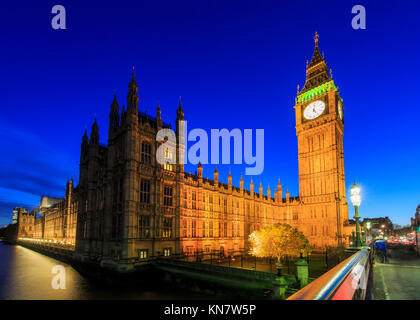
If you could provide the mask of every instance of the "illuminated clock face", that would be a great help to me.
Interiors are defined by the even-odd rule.
[[[322,101],[318,100],[309,104],[304,110],[304,112],[303,114],[305,119],[310,120],[314,119],[318,117],[324,112],[325,108],[325,103]]]
[[[342,121],[343,118],[343,112],[342,105],[341,101],[338,101],[338,106],[337,104],[338,112],[339,116]]]

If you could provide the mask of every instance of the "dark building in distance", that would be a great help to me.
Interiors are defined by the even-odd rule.
[[[375,236],[384,235],[392,235],[394,231],[394,227],[392,221],[388,218],[390,217],[381,217],[377,218],[365,218],[362,223],[366,230],[367,222],[370,222],[370,230],[371,234]]]
[[[16,207],[13,209],[12,218],[12,224],[17,224],[18,222],[19,213],[22,212],[27,212],[27,209],[26,209],[22,207]]]

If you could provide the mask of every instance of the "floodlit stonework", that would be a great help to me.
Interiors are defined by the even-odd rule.
[[[249,234],[262,227],[276,223],[286,223],[296,227],[303,232],[313,246],[319,247],[343,245],[345,241],[343,228],[349,218],[345,190],[343,140],[344,123],[342,101],[324,59],[320,54],[316,37],[313,57],[307,68],[305,86],[297,94],[295,106],[299,169],[299,196],[293,197],[283,190],[280,180],[275,190],[264,190],[262,185],[255,187],[251,180],[250,190],[245,190],[242,176],[238,186],[234,186],[231,174],[227,178],[227,183],[219,182],[218,171],[214,171],[212,180],[203,176],[203,166],[199,164],[196,174],[185,173],[183,164],[157,164],[155,153],[162,142],[155,141],[158,130],[171,127],[162,122],[160,106],[157,107],[156,118],[138,110],[138,88],[133,71],[127,97],[127,107],[120,108],[115,95],[110,108],[109,121],[108,145],[99,144],[99,128],[95,118],[90,136],[85,131],[81,146],[79,183],[75,188],[72,180],[67,184],[66,197],[62,201],[40,209],[43,215],[35,220],[34,238],[73,244],[76,258],[100,261],[103,265],[148,258],[159,255],[188,254],[199,252],[215,252],[227,255],[237,251],[246,250]],[[184,111],[180,100],[176,118],[178,138],[179,121],[184,119]],[[179,140],[176,147],[177,152],[167,156],[179,158]],[[275,156],[270,149],[266,149],[266,156]]]

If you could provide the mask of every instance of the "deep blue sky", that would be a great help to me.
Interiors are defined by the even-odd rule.
[[[253,178],[256,187],[263,181],[265,191],[268,183],[274,189],[280,176],[284,190],[288,188],[292,195],[298,195],[297,147],[293,107],[297,84],[304,85],[306,60],[312,57],[314,30],[320,34],[320,45],[344,100],[345,116],[344,150],[347,189],[355,179],[363,189],[363,200],[360,212],[363,217],[389,216],[396,223],[407,224],[420,200],[420,142],[418,88],[420,71],[418,1],[387,2],[381,1],[207,1],[119,1],[110,2],[46,1],[2,1],[0,5],[0,105],[0,225],[10,222],[12,208],[17,205],[32,207],[38,204],[40,195],[63,196],[67,179],[73,176],[77,183],[81,136],[86,125],[90,129],[95,113],[98,119],[101,142],[106,143],[109,108],[115,88],[120,104],[126,104],[127,85],[134,65],[139,86],[140,108],[154,115],[157,103],[161,102],[163,121],[174,123],[178,99],[181,95],[189,128],[265,128],[265,169],[263,174]],[[367,11],[367,30],[353,30],[351,26],[351,7],[356,4],[364,4]],[[67,30],[52,30],[50,9],[56,4],[64,5],[67,11]],[[243,167],[232,166],[232,174],[236,186]],[[229,166],[219,167],[220,179],[225,182]],[[212,177],[213,167],[204,167],[204,175]],[[249,177],[244,181],[248,188]]]

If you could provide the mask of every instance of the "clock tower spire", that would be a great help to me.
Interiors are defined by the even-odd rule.
[[[300,93],[304,93],[322,84],[332,80],[328,73],[328,67],[324,57],[320,52],[318,43],[319,39],[319,36],[317,32],[315,32],[314,40],[315,44],[313,55],[311,60],[306,69],[306,79],[305,84]]]
[[[296,131],[298,143],[299,177],[299,192],[303,207],[303,216],[310,222],[306,226],[307,230],[302,230],[312,243],[322,246],[336,246],[342,244],[342,230],[343,224],[348,218],[348,213],[345,189],[343,140],[344,126],[342,101],[338,89],[329,73],[327,64],[319,49],[319,36],[316,32],[314,38],[315,46],[312,58],[306,69],[306,80],[304,86],[295,99]]]

